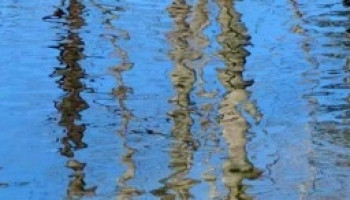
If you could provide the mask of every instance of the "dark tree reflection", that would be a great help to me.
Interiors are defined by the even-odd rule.
[[[57,48],[60,52],[58,58],[62,67],[56,68],[53,74],[59,77],[58,83],[60,87],[65,93],[62,99],[56,103],[56,107],[61,114],[59,125],[64,127],[65,135],[61,139],[62,146],[60,149],[60,153],[64,156],[70,158],[67,162],[66,167],[71,168],[74,172],[68,185],[67,194],[69,198],[78,197],[86,195],[93,195],[97,187],[85,188],[84,173],[85,164],[75,159],[75,151],[81,149],[86,148],[87,144],[83,141],[85,125],[78,122],[81,118],[80,112],[88,108],[88,105],[85,100],[81,97],[81,93],[84,89],[84,86],[81,80],[84,76],[84,71],[79,62],[84,58],[83,49],[84,51],[84,43],[79,34],[79,30],[84,26],[84,20],[82,16],[85,7],[79,0],[71,0],[67,2],[63,1],[61,7],[56,10],[52,16],[46,17],[46,20],[55,21],[60,24],[65,24],[61,28],[66,32],[59,34],[60,38]]]

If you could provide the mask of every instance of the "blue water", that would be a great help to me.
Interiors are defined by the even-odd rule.
[[[340,1],[254,0],[235,1],[231,0],[196,0],[152,1],[70,0],[38,1],[2,0],[0,4],[0,140],[0,199],[102,199],[263,199],[326,199],[350,199],[350,120],[349,86],[350,52],[350,8]]]

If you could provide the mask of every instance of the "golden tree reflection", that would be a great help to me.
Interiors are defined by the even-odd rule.
[[[193,123],[191,116],[191,105],[190,96],[195,80],[195,72],[193,68],[191,68],[191,62],[199,57],[198,53],[192,49],[189,43],[191,33],[190,24],[186,20],[191,8],[184,0],[175,0],[168,8],[169,14],[174,20],[174,31],[169,34],[169,39],[173,47],[170,56],[173,61],[175,66],[170,77],[176,92],[176,96],[171,101],[177,107],[168,114],[171,117],[174,124],[171,133],[175,140],[170,152],[171,161],[170,162],[170,167],[172,168],[172,172],[170,176],[164,180],[164,187],[154,191],[153,193],[163,199],[173,199],[177,198],[182,199],[190,199],[191,195],[190,190],[198,181],[187,177],[187,175],[192,167],[193,157],[193,153],[198,147],[198,143],[193,138],[191,132],[191,127]]]
[[[257,178],[259,173],[247,158],[246,145],[246,134],[249,126],[247,121],[242,114],[242,109],[251,114],[256,120],[260,120],[260,116],[254,105],[248,101],[248,93],[245,88],[251,85],[253,81],[244,81],[242,77],[246,58],[248,54],[244,47],[248,43],[249,37],[244,26],[240,20],[240,16],[234,8],[234,1],[230,0],[218,0],[217,2],[220,9],[218,20],[221,25],[222,33],[218,36],[218,40],[222,47],[220,55],[226,66],[225,68],[219,71],[218,75],[227,92],[221,103],[220,113],[222,116],[220,123],[223,128],[223,134],[228,146],[228,157],[223,166],[224,183],[229,192],[226,199],[251,199],[245,193],[243,180],[247,178]]]

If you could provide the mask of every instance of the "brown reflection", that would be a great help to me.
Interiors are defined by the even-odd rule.
[[[55,75],[60,77],[58,83],[65,93],[63,98],[55,105],[61,114],[59,125],[64,127],[66,135],[61,138],[62,147],[60,150],[61,155],[71,158],[67,162],[66,167],[70,168],[75,172],[72,176],[67,190],[67,194],[69,198],[77,197],[87,195],[92,195],[95,193],[96,187],[88,188],[85,187],[84,172],[85,163],[82,163],[74,158],[74,151],[81,149],[86,148],[87,144],[83,142],[85,127],[84,125],[77,122],[81,117],[79,113],[88,107],[86,101],[82,98],[80,94],[84,90],[84,86],[81,80],[84,76],[84,71],[79,63],[83,58],[84,43],[80,37],[78,32],[84,24],[84,20],[82,17],[82,13],[84,9],[84,5],[76,0],[70,0],[67,4],[66,13],[62,8],[55,11],[52,17],[46,19],[64,19],[66,22],[67,33],[63,33],[57,48],[60,50],[60,54],[58,58],[62,66],[54,71]],[[64,7],[65,3],[61,6]]]
[[[123,175],[119,179],[119,185],[118,183],[120,189],[118,193],[117,198],[118,199],[126,200],[139,195],[143,193],[135,187],[127,185],[127,182],[135,177],[136,166],[134,161],[133,156],[136,150],[128,145],[127,142],[126,134],[128,130],[129,123],[133,116],[132,112],[128,109],[125,103],[127,99],[127,94],[133,90],[126,86],[123,81],[123,73],[132,69],[132,63],[130,62],[126,51],[122,50],[117,44],[116,37],[113,37],[111,40],[116,51],[122,60],[121,63],[113,67],[112,66],[112,71],[116,78],[118,87],[113,90],[113,94],[117,99],[122,112],[121,113],[122,120],[123,120],[121,129],[118,130],[118,132],[123,139],[123,146],[125,149],[125,153],[122,157],[122,161],[127,167],[127,169]]]
[[[128,145],[127,142],[126,134],[128,130],[129,123],[133,116],[132,112],[128,109],[125,103],[128,93],[132,92],[132,89],[128,87],[124,84],[123,77],[123,73],[132,69],[133,64],[130,61],[127,52],[120,48],[117,44],[117,37],[112,37],[111,41],[117,54],[121,58],[121,62],[115,66],[111,68],[112,72],[115,76],[117,83],[118,87],[113,90],[113,94],[117,99],[122,112],[121,111],[121,116],[123,121],[122,126],[118,131],[123,140],[123,146],[125,149],[125,153],[122,157],[122,162],[126,165],[127,169],[123,175],[119,179],[119,185],[118,183],[120,189],[117,196],[117,199],[131,199],[132,197],[140,195],[142,192],[135,187],[127,185],[127,182],[135,177],[136,166],[134,161],[133,156],[136,150]],[[125,32],[122,33],[127,36],[129,35]]]
[[[220,55],[226,66],[224,69],[218,71],[219,78],[226,89],[227,93],[224,97],[221,103],[221,107],[219,111],[222,116],[220,123],[223,128],[223,136],[227,143],[228,147],[228,157],[223,166],[223,173],[224,183],[228,190],[228,194],[227,199],[252,199],[245,192],[243,180],[248,178],[250,179],[259,177],[259,172],[247,158],[246,145],[246,134],[249,126],[240,109],[240,107],[253,116],[256,120],[260,120],[260,116],[254,105],[248,101],[248,93],[245,88],[251,85],[253,81],[244,81],[242,77],[246,58],[248,54],[244,47],[249,42],[249,37],[245,28],[241,22],[239,13],[234,8],[234,0],[216,0],[220,9],[218,20],[221,26],[222,33],[218,36],[218,41],[222,47]]]
[[[123,11],[123,8],[107,7],[92,0],[91,0],[92,4],[103,12],[105,17],[104,24],[106,29],[110,33],[106,34],[103,34],[103,37],[109,40],[113,46],[116,54],[121,60],[121,61],[111,68],[111,71],[116,78],[117,86],[112,92],[113,96],[115,96],[118,102],[119,106],[121,110],[120,114],[122,118],[122,127],[117,131],[123,141],[123,145],[125,152],[121,157],[122,161],[127,168],[123,175],[119,178],[118,183],[118,193],[116,199],[125,200],[131,199],[142,194],[142,191],[133,186],[128,185],[128,181],[129,181],[135,177],[136,167],[135,162],[133,156],[136,150],[128,145],[126,136],[128,129],[130,121],[133,117],[131,110],[127,106],[125,102],[127,101],[128,94],[132,92],[132,88],[125,85],[123,78],[123,74],[128,71],[132,70],[133,66],[133,63],[131,63],[127,52],[118,45],[118,40],[122,39],[129,40],[129,36],[128,32],[117,28],[113,23],[115,19],[118,19],[118,11]]]
[[[191,9],[189,5],[183,0],[174,0],[171,6],[168,7],[169,14],[174,20],[174,31],[169,34],[169,39],[172,44],[173,48],[170,54],[171,59],[174,61],[175,66],[171,76],[171,80],[176,91],[176,95],[171,101],[177,107],[172,111],[169,114],[174,124],[172,130],[172,135],[175,140],[170,151],[170,165],[172,172],[170,176],[163,181],[164,186],[161,188],[153,191],[153,194],[163,199],[190,199],[192,195],[189,190],[198,182],[195,180],[187,177],[187,175],[191,169],[193,160],[193,153],[198,147],[198,143],[193,138],[191,132],[191,127],[193,123],[191,116],[191,105],[190,96],[195,80],[195,72],[193,68],[191,68],[191,62],[199,58],[198,52],[194,51],[190,44],[191,37],[192,32],[190,28],[190,24],[186,21]]]

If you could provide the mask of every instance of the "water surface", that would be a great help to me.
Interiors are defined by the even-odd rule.
[[[65,0],[25,2],[14,0],[4,0],[0,6],[0,74],[0,117],[1,138],[0,157],[0,199],[240,199],[346,199],[350,197],[350,138],[348,126],[350,113],[349,94],[349,61],[350,8],[341,1],[253,0],[191,0],[156,1]]]

